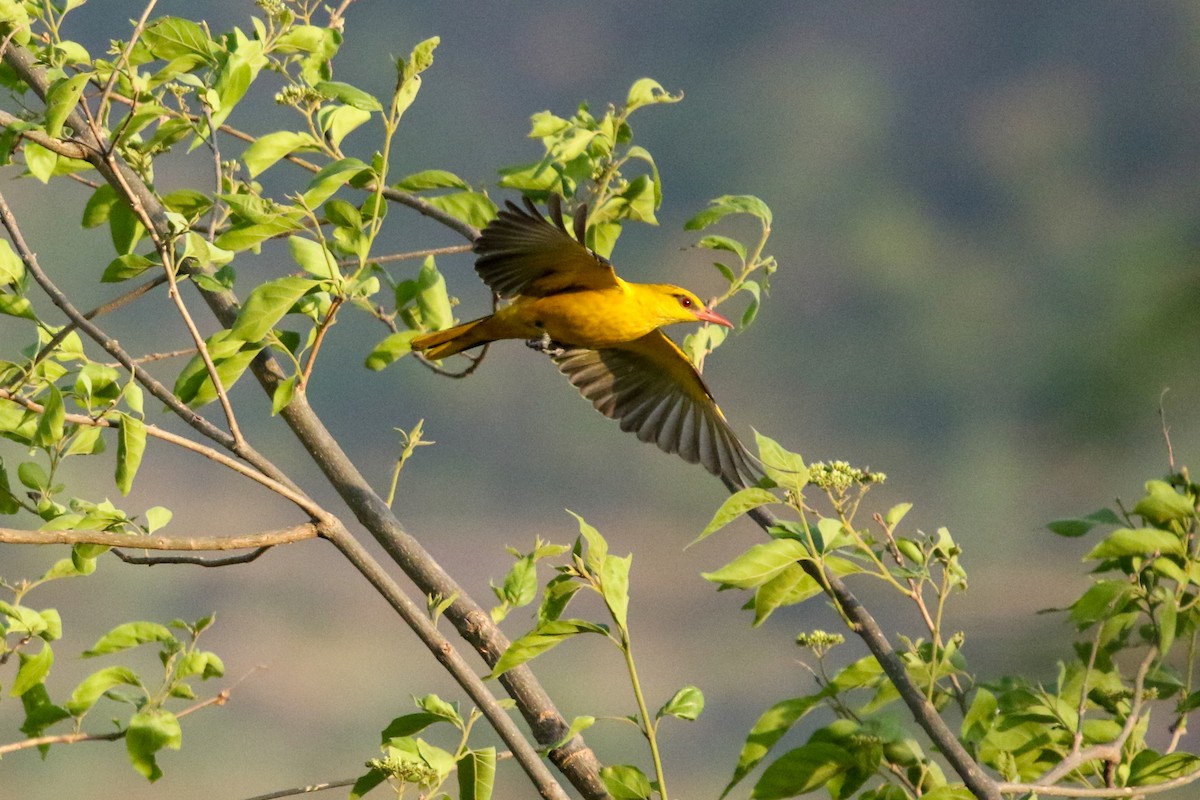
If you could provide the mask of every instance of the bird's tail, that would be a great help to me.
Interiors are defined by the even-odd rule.
[[[430,360],[439,360],[479,345],[494,341],[496,337],[489,334],[486,324],[492,317],[484,317],[443,330],[421,335],[412,340],[411,347],[414,351],[422,352]]]

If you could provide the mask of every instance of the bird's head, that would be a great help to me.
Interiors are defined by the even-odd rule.
[[[703,302],[693,293],[680,287],[668,284],[653,284],[645,287],[651,291],[650,298],[654,312],[663,320],[662,325],[689,322],[706,322],[732,328],[733,324],[723,316],[707,308]]]

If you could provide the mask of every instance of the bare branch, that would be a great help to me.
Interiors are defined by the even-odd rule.
[[[371,257],[370,261],[381,264],[409,260],[431,256],[466,253],[471,251],[472,245],[457,245],[390,254]],[[358,259],[349,258],[338,261],[338,266],[345,267],[358,266]]]
[[[105,531],[81,530],[53,530],[47,531],[0,528],[0,543],[36,545],[87,544],[158,551],[223,551],[254,548],[266,548],[318,538],[318,527],[310,522],[291,527],[238,536],[183,537],[145,536]]]
[[[1041,797],[1098,798],[1115,800],[1119,798],[1140,798],[1173,790],[1200,781],[1200,768],[1173,779],[1159,783],[1144,786],[1106,787],[1047,786],[1040,783],[1029,784],[1002,782],[997,784],[1000,791],[1006,794],[1014,794],[1035,795]]]
[[[358,778],[350,778],[313,784],[261,794],[245,800],[277,800],[281,798],[313,793],[330,789],[351,786],[356,782]]]
[[[179,564],[193,565],[211,568],[251,563],[267,552],[272,547],[264,546],[248,553],[220,558],[207,558],[200,556],[132,556],[117,548],[112,549],[111,553],[124,563],[151,566],[168,564],[172,565]]]

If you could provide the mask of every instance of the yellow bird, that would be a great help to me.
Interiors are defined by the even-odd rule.
[[[551,194],[549,223],[526,197],[524,211],[509,201],[474,243],[477,273],[498,296],[512,300],[491,315],[413,339],[411,347],[434,361],[498,339],[541,340],[561,371],[603,415],[618,420],[622,429],[692,463],[700,463],[709,471],[738,487],[754,484],[759,475],[751,456],[730,427],[690,359],[659,329],[669,324],[704,321],[732,328],[732,323],[704,305],[694,293],[674,285],[630,283],[616,276],[612,263],[585,247],[586,206],[576,210],[573,237],[564,223],[559,197]]]

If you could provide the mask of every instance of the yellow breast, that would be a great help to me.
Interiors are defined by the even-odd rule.
[[[498,312],[513,329],[516,337],[535,338],[547,333],[554,341],[595,349],[614,346],[637,339],[660,326],[663,321],[646,313],[646,309],[623,286],[610,289],[569,292],[538,298],[522,297]]]

